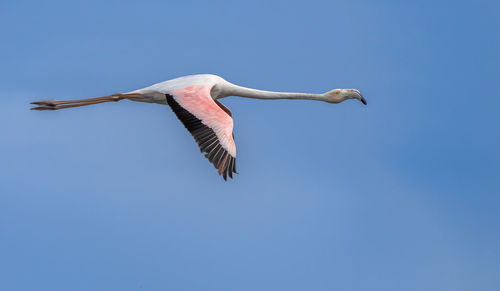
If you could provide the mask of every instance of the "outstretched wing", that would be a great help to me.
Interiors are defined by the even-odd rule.
[[[210,94],[211,85],[204,84],[191,86],[174,91],[170,94],[166,94],[168,104],[176,115],[186,128],[193,136],[199,146],[202,153],[206,153],[205,156],[215,167],[220,175],[226,180],[228,175],[232,179],[232,173],[236,173],[236,150],[233,133],[233,122],[230,110],[217,100],[213,100]]]

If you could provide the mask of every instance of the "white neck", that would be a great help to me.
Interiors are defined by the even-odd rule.
[[[221,98],[229,96],[237,96],[250,98],[261,99],[299,99],[314,100],[318,100],[325,101],[325,94],[300,93],[286,92],[277,92],[260,90],[248,88],[228,83],[222,89],[220,93]]]

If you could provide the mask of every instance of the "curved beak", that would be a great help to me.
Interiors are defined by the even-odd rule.
[[[367,105],[367,103],[363,95],[357,90],[353,89],[354,97],[355,98],[357,99],[365,105]]]
[[[345,93],[344,97],[345,96],[348,99],[356,99],[363,103],[365,105],[367,105],[367,103],[365,99],[361,93],[356,89],[344,89]]]
[[[360,94],[361,97],[360,100],[364,105],[367,105],[367,103],[364,97]]]

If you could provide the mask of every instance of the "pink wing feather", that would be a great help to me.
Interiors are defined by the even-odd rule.
[[[224,179],[228,176],[232,178],[232,173],[236,173],[235,163],[236,153],[236,148],[233,136],[233,121],[228,108],[218,101],[211,99],[210,91],[214,84],[201,84],[199,85],[194,85],[172,91],[171,96],[167,95],[167,100],[173,111],[193,136],[197,142],[202,152],[206,152],[206,156],[213,165],[218,169],[218,173],[223,175]]]

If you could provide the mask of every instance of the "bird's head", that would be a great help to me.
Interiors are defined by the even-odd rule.
[[[367,103],[363,96],[358,90],[354,89],[335,89],[325,93],[324,92],[325,100],[323,100],[329,103],[339,103],[349,99],[356,99],[363,103],[365,106]]]

